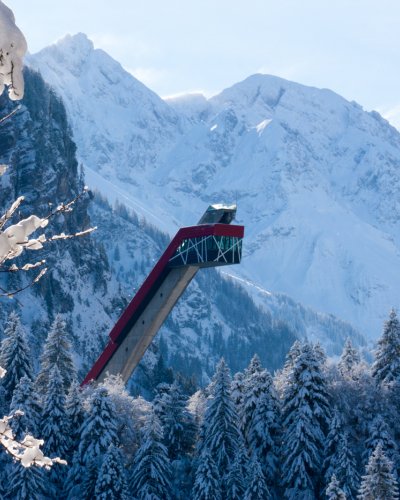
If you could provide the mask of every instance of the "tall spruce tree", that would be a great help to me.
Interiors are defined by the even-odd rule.
[[[58,456],[62,458],[66,455],[68,448],[68,425],[65,404],[65,395],[63,385],[63,381],[57,366],[53,366],[51,371],[48,385],[44,400],[41,430],[41,434],[44,440],[44,451],[49,456]]]
[[[158,418],[153,411],[148,416],[143,431],[143,437],[142,442],[134,457],[130,479],[130,490],[132,494],[137,500],[158,499],[163,499],[167,500],[171,498],[171,468],[167,450],[162,441],[163,440],[162,429]]]
[[[233,403],[230,392],[231,381],[228,367],[222,358],[217,367],[211,386],[211,392],[200,433],[199,453],[200,455],[206,450],[208,450],[219,471],[222,480],[224,480],[226,474],[237,450],[239,438],[238,419],[234,403]]]
[[[348,500],[356,500],[360,480],[356,462],[349,441],[349,436],[347,431],[344,431],[340,440],[338,454],[339,459],[337,464],[336,475]]]
[[[68,423],[65,406],[65,396],[62,378],[56,365],[54,365],[51,371],[44,400],[44,404],[42,417],[41,434],[44,440],[44,451],[47,456],[54,457],[66,458],[68,449]],[[47,489],[53,497],[59,497],[62,491],[65,468],[63,465],[55,464],[50,471],[50,476],[51,486],[49,485]]]
[[[399,498],[398,485],[393,472],[393,464],[386,456],[382,448],[382,444],[380,443],[371,455],[366,468],[366,475],[362,477],[362,480],[358,496],[359,500],[396,500]]]
[[[258,355],[254,355],[250,362],[250,363],[244,374],[242,393],[242,402],[239,415],[239,420],[241,431],[247,443],[248,434],[248,430],[251,423],[253,413],[259,396],[263,391],[262,371],[265,374]]]
[[[95,496],[96,500],[127,500],[128,496],[127,484],[125,474],[124,460],[121,451],[116,446],[111,445],[104,457],[97,479],[95,489]]]
[[[355,367],[361,362],[361,358],[359,352],[352,344],[350,338],[347,338],[345,342],[341,356],[339,361],[338,366],[339,371],[343,377],[351,377],[353,373]]]
[[[192,500],[222,500],[221,481],[220,475],[217,467],[208,449],[204,449],[198,459],[198,465],[195,474],[195,479],[192,491]]]
[[[40,389],[45,391],[49,382],[50,372],[55,364],[58,368],[62,378],[64,390],[67,391],[71,384],[76,377],[76,372],[71,353],[71,345],[69,340],[65,322],[59,314],[57,314],[51,326],[40,360],[41,364],[41,368],[37,378],[37,383]]]
[[[67,435],[68,439],[68,456],[72,457],[73,453],[77,450],[79,441],[80,431],[82,425],[85,417],[85,413],[83,405],[83,399],[79,385],[75,382],[73,382],[70,387],[67,395],[65,405],[68,427],[68,431]]]
[[[394,309],[392,309],[389,316],[389,320],[385,322],[382,335],[378,342],[375,354],[375,360],[372,367],[372,374],[378,384],[388,384],[400,380],[400,322]]]
[[[64,488],[68,498],[72,499],[78,497],[92,499],[94,492],[98,474],[104,455],[111,444],[118,445],[118,439],[115,422],[115,408],[110,399],[107,391],[103,386],[99,386],[94,390],[89,399],[88,409],[80,430],[80,435],[78,448],[74,455]]]
[[[5,338],[2,340],[0,350],[0,366],[7,370],[5,376],[1,379],[1,383],[6,392],[4,394],[6,402],[10,403],[13,393],[21,378],[26,376],[32,380],[32,370],[29,350],[26,339],[25,334],[17,314],[11,313],[8,319],[4,332]]]
[[[312,346],[305,342],[301,347],[301,352],[296,358],[285,387],[283,403],[283,433],[282,454],[283,460],[282,467],[283,485],[285,489],[285,497],[289,499],[306,498],[314,498],[317,493],[324,447],[325,433],[329,423],[330,413],[326,382],[319,363]]]
[[[248,379],[244,393],[243,404],[242,422],[247,424],[243,431],[249,451],[256,456],[262,467],[265,478],[270,489],[275,485],[279,459],[280,419],[280,405],[276,391],[274,386],[272,377],[266,369],[256,373]]]

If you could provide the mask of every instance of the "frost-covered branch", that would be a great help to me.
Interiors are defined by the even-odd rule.
[[[31,235],[39,229],[44,228],[48,225],[49,219],[61,213],[71,212],[75,203],[89,190],[86,186],[83,191],[68,203],[62,203],[53,211],[46,216],[41,218],[35,215],[32,215],[4,229],[5,225],[9,222],[16,211],[24,200],[23,196],[19,197],[4,214],[0,218],[0,267],[4,268],[4,263],[21,255],[24,249],[33,250],[39,250],[43,248],[44,244],[54,241],[64,239],[69,239],[86,235],[94,231],[97,228],[91,228],[71,234],[60,233],[52,236],[47,236],[44,232],[35,238],[31,238]],[[5,270],[12,272],[20,270],[29,270],[39,266],[44,263],[41,261],[40,263],[28,264],[21,268],[13,266]]]
[[[0,94],[2,94],[5,86],[8,86],[8,92],[11,100],[21,100],[24,94],[24,83],[22,71],[23,65],[23,58],[27,49],[26,41],[22,33],[16,25],[13,12],[0,0]]]

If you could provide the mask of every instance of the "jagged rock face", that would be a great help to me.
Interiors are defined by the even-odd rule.
[[[330,91],[306,87],[271,76],[255,75],[208,100],[195,96],[163,101],[127,73],[102,51],[94,50],[84,36],[68,38],[32,57],[29,63],[41,70],[47,81],[55,86],[65,101],[78,146],[78,154],[88,168],[89,180],[115,198],[124,196],[154,223],[164,222],[168,228],[195,222],[209,202],[237,201],[239,205],[239,221],[246,225],[246,252],[242,265],[232,271],[270,291],[281,292],[315,310],[335,315],[375,339],[390,307],[399,305],[398,297],[400,277],[400,205],[400,134],[376,113],[366,113],[358,104],[349,102]],[[111,82],[101,72],[112,75]]]

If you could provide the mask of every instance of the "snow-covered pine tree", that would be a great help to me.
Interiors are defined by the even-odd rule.
[[[198,459],[198,466],[195,473],[195,480],[192,491],[192,500],[222,500],[221,483],[220,475],[217,467],[208,449],[204,449]]]
[[[343,420],[341,415],[337,408],[335,408],[329,426],[329,431],[325,441],[324,459],[323,468],[324,480],[325,478],[324,484],[327,485],[331,482],[332,476],[335,475],[339,466],[339,459],[340,445],[344,430]]]
[[[243,430],[249,452],[256,455],[262,467],[265,478],[270,489],[275,485],[279,459],[280,419],[280,403],[274,386],[272,377],[266,369],[256,373],[247,380],[243,396],[242,415],[242,421],[246,426]]]
[[[275,378],[275,385],[280,396],[283,397],[284,389],[290,374],[293,369],[296,358],[301,354],[302,343],[297,339],[293,344],[286,356],[285,362],[283,368],[276,373]]]
[[[120,450],[116,446],[111,445],[104,457],[96,483],[95,490],[95,496],[96,500],[126,500],[128,496],[127,484],[125,474],[124,459]]]
[[[350,338],[347,338],[345,342],[341,356],[339,361],[338,366],[339,371],[343,377],[351,377],[354,369],[361,361],[361,358],[359,352],[352,344]]]
[[[400,322],[394,309],[392,309],[389,316],[389,320],[385,321],[382,336],[378,341],[376,350],[375,351],[375,360],[372,366],[372,374],[378,384],[388,384],[400,379]]]
[[[69,441],[68,438],[68,423],[65,406],[65,396],[62,378],[56,364],[50,371],[46,394],[44,398],[44,403],[40,435],[44,438],[44,450],[47,456],[65,458],[67,454]],[[49,484],[46,492],[51,492],[52,497],[59,497],[63,486],[63,480],[65,472],[64,466],[55,464],[50,471],[51,488]]]
[[[398,463],[398,450],[397,445],[388,426],[382,416],[378,415],[373,420],[370,427],[370,434],[365,443],[365,450],[363,456],[363,460],[365,464],[368,462],[371,455],[378,445],[381,444],[384,452],[387,457],[394,465]]]
[[[44,399],[41,430],[41,435],[45,441],[44,446],[45,453],[51,456],[57,456],[64,457],[68,449],[68,424],[65,405],[65,396],[62,377],[58,368],[55,364],[49,373],[49,380],[46,393]]]
[[[248,366],[244,371],[244,375],[245,379],[251,377],[257,372],[259,372],[263,370],[263,369],[259,356],[256,354],[254,354]]]
[[[218,469],[222,481],[223,481],[236,452],[239,439],[238,418],[235,407],[231,397],[230,391],[231,381],[228,367],[223,358],[216,367],[216,371],[211,386],[211,392],[203,423],[200,431],[199,456],[206,450],[208,450]]]
[[[24,467],[18,462],[13,464],[9,471],[12,476],[8,481],[7,487],[6,498],[17,500],[42,500],[45,496],[46,490],[44,472],[42,468],[33,466],[29,467]]]
[[[267,485],[265,478],[258,460],[254,457],[251,462],[249,468],[250,473],[249,476],[249,481],[244,496],[244,500],[268,500],[272,498]]]
[[[52,324],[47,338],[44,347],[40,360],[41,368],[37,378],[37,385],[41,390],[45,391],[48,383],[51,370],[54,365],[57,366],[61,375],[65,392],[69,388],[72,382],[76,377],[76,372],[71,353],[71,345],[69,340],[65,322],[59,314],[57,314]]]
[[[328,427],[330,418],[330,410],[325,379],[311,344],[305,343],[301,347],[301,352],[296,358],[284,389],[283,408],[283,417],[282,466],[283,485],[285,489],[285,497],[291,500],[300,498],[311,499],[316,496],[320,477],[325,437],[325,431]]]
[[[143,437],[142,442],[134,457],[129,484],[130,484],[130,490],[135,499],[139,500],[156,499],[170,500],[171,496],[171,468],[167,450],[162,441],[163,440],[162,429],[158,418],[153,411],[148,416],[143,431]]]
[[[263,380],[264,377],[259,375],[264,371],[259,358],[256,353],[251,360],[249,366],[245,369],[242,390],[242,403],[240,407],[240,412],[238,413],[239,419],[239,425],[246,442],[248,441],[248,429],[250,425],[257,400],[260,394],[264,392],[263,389],[264,385]]]
[[[229,468],[226,480],[226,497],[232,500],[241,500],[243,499],[246,488],[248,472],[248,466],[249,460],[245,448],[244,443],[240,443],[238,447],[234,459]]]
[[[67,496],[72,499],[77,497],[88,498],[93,493],[103,458],[110,445],[118,445],[118,439],[115,422],[115,408],[110,399],[107,391],[103,386],[99,386],[94,390],[89,399],[88,409],[81,427],[78,449],[74,456],[64,487]]]
[[[85,417],[85,413],[83,405],[83,399],[79,385],[74,381],[71,385],[68,391],[65,404],[66,413],[68,425],[68,452],[67,454],[70,458],[78,447],[78,441],[80,434],[80,429],[83,423]]]
[[[41,410],[39,401],[39,397],[33,384],[30,378],[26,376],[22,376],[14,391],[10,406],[10,413],[13,413],[19,410],[23,413],[13,418],[11,425],[17,439],[21,439],[26,433],[36,436],[38,435]]]
[[[5,397],[7,402],[11,401],[13,393],[21,378],[26,376],[32,380],[32,370],[30,357],[30,353],[25,336],[25,334],[17,314],[12,312],[9,316],[4,332],[5,338],[2,340],[0,350],[0,366],[7,370],[5,376],[1,379],[1,383],[5,390]]]
[[[357,493],[360,481],[357,465],[352,451],[349,442],[348,432],[344,430],[339,445],[338,458],[339,456],[336,472],[336,476],[338,479],[346,496],[347,500],[355,500],[357,497]]]
[[[334,474],[333,474],[326,490],[326,496],[327,500],[347,500],[346,497],[345,493],[343,491],[340,487],[339,482]]]
[[[393,472],[393,464],[386,456],[382,448],[382,444],[380,442],[370,457],[366,469],[366,475],[362,477],[362,480],[358,496],[359,500],[397,500],[399,497],[398,485]]]

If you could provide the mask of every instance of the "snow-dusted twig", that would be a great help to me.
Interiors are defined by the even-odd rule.
[[[0,219],[0,267],[4,267],[4,263],[19,256],[24,249],[33,250],[38,250],[42,249],[45,243],[62,239],[69,239],[86,235],[94,231],[97,228],[89,228],[85,230],[70,234],[63,233],[48,237],[43,233],[36,238],[29,238],[33,233],[40,228],[45,228],[51,218],[61,213],[69,212],[73,210],[73,205],[84,195],[88,192],[88,188],[86,188],[73,199],[67,203],[60,203],[57,208],[44,217],[40,218],[35,215],[32,215],[25,219],[20,220],[19,222],[8,227],[4,230],[5,225],[9,222],[16,211],[24,200],[22,196],[18,198]],[[33,265],[28,265],[27,269],[35,267]],[[15,271],[15,268],[10,270]]]

